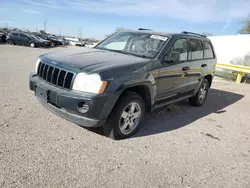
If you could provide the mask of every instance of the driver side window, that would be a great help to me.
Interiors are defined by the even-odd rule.
[[[20,37],[24,39],[29,40],[28,36],[25,35],[20,33]]]
[[[168,54],[175,53],[179,53],[180,58],[179,61],[187,61],[188,57],[188,53],[187,46],[188,48],[188,43],[187,39],[178,39],[178,41],[177,39],[171,48],[170,53]]]

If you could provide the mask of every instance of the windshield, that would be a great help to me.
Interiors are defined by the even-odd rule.
[[[34,35],[30,35],[33,39],[40,40],[40,38]]]
[[[146,58],[154,58],[158,55],[164,44],[167,40],[169,38],[165,36],[161,36],[147,33],[125,32],[121,32],[113,35],[95,47],[95,48],[100,49],[108,50],[133,55]]]

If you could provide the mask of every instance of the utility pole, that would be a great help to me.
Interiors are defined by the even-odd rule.
[[[61,29],[60,31],[60,38],[61,36]]]
[[[78,28],[78,36],[80,40],[82,37],[82,32],[81,28]]]
[[[45,19],[44,26],[44,30],[46,33],[46,21]]]
[[[8,23],[5,23],[6,28],[8,29]]]

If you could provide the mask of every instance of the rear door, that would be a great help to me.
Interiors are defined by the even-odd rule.
[[[157,100],[161,100],[166,99],[179,94],[180,93],[185,92],[187,89],[187,85],[186,87],[187,81],[185,77],[184,78],[185,72],[189,70],[188,53],[188,39],[186,38],[180,38],[176,40],[175,40],[173,44],[170,49],[170,51],[166,52],[168,57],[171,53],[175,53],[179,54],[179,61],[177,61],[173,63],[166,63],[162,64],[160,69],[159,71],[159,75],[157,79]]]
[[[15,44],[20,44],[19,33],[11,33],[10,38],[14,43]]]
[[[216,58],[211,42],[209,41],[205,41],[203,42],[204,52],[204,63],[202,64],[202,68],[203,74],[209,74],[213,75],[214,73],[213,71],[215,70],[215,66],[217,61],[216,62]]]
[[[188,45],[188,60],[190,64],[190,69],[185,76],[186,76],[187,79],[186,79],[188,83],[187,84],[189,90],[195,89],[199,86],[200,80],[201,76],[202,78],[203,69],[206,65],[206,62],[204,62],[204,57],[203,42],[201,39],[193,38],[189,38]]]

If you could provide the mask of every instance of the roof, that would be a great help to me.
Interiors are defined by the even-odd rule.
[[[210,39],[206,38],[206,36],[196,33],[189,32],[183,31],[183,33],[174,33],[160,32],[146,29],[143,29],[139,30],[125,30],[120,32],[131,32],[142,33],[146,33],[150,34],[163,36],[170,37],[170,36],[181,37],[185,36],[188,37],[192,36],[192,37],[205,40],[208,41],[210,41]]]

